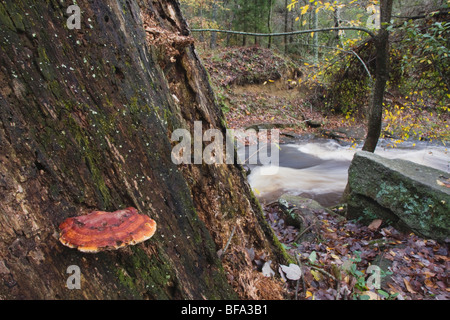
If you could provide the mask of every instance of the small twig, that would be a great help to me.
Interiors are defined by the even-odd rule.
[[[331,274],[324,270],[314,266],[310,266],[310,268],[320,272],[326,275],[335,281],[337,281],[337,279]]]
[[[315,225],[313,224],[312,224],[306,228],[300,233],[295,237],[294,242],[297,242],[301,237],[302,236],[310,229]]]
[[[300,268],[301,272],[301,276],[300,277],[297,281],[296,288],[295,296],[295,300],[298,300],[298,293],[300,278],[302,279],[303,291],[304,293],[305,291],[305,281],[303,275],[303,268],[299,258],[298,259],[298,254],[296,254],[295,257],[297,263]]]
[[[340,291],[339,293],[340,289],[340,282],[339,280],[335,281],[337,282],[337,286],[336,291],[337,291],[336,295],[335,300],[339,300],[340,296]]]
[[[266,207],[271,207],[276,205],[280,205],[279,204],[278,200],[274,201],[273,201],[269,203],[264,205]]]
[[[224,256],[227,249],[230,244],[232,238],[234,234],[236,229],[236,224],[233,228],[233,229],[229,238],[222,252],[221,257],[223,257]]]

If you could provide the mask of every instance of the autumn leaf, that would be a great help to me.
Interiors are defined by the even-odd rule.
[[[374,220],[369,224],[368,229],[372,231],[376,231],[381,225],[383,221],[380,219],[376,219]]]
[[[338,261],[341,261],[339,256],[338,256],[335,254],[331,254],[331,257]]]
[[[297,280],[301,278],[302,272],[299,266],[295,264],[290,264],[289,266],[283,265],[281,265],[281,267],[282,271],[286,274],[286,278],[290,279],[291,280]]]
[[[321,281],[322,279],[322,274],[320,272],[313,270],[310,271],[316,281]]]
[[[380,300],[380,298],[375,292],[369,291],[365,291],[361,294],[364,296],[368,296],[368,300]]]
[[[301,15],[307,14],[305,13],[308,11],[309,7],[309,5],[306,5],[302,7],[301,8]]]
[[[267,261],[269,262],[265,262],[262,268],[262,272],[265,277],[270,277],[276,274],[275,273],[271,268],[270,265],[272,261]]]
[[[411,285],[407,279],[405,278],[403,278],[403,283],[404,281],[405,286],[410,293],[417,294],[416,290],[415,292],[414,290],[411,286]]]
[[[428,287],[433,288],[437,288],[437,286],[430,280],[432,279],[427,278],[429,279],[425,279],[424,284]]]
[[[450,188],[450,182],[443,181],[437,180],[436,181],[439,186],[443,186],[449,188]]]

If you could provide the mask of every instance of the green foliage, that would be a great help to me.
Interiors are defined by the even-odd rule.
[[[348,260],[347,264],[344,268],[347,274],[355,278],[355,290],[353,294],[353,299],[366,300],[370,299],[370,296],[366,295],[369,289],[367,282],[368,275],[364,272],[358,269],[358,265],[362,260],[360,251],[354,251],[355,257]],[[387,300],[391,300],[395,298],[399,293],[390,294],[385,291],[378,288],[376,292]],[[389,275],[392,275],[393,273],[389,271],[384,271],[380,268],[380,277],[383,278]]]
[[[436,100],[441,102],[441,106],[448,102],[450,71],[450,22],[431,21],[423,22],[406,21],[401,27],[395,30],[397,42],[395,42],[396,50],[393,55],[395,61],[397,57],[398,63],[393,62],[394,70],[400,78],[394,79],[398,84],[398,88],[406,94],[413,88],[417,91],[426,90],[432,90]]]
[[[237,0],[234,10],[235,19],[233,21],[233,30],[240,30],[246,32],[268,32],[266,18],[270,9],[270,1],[262,0]]]
[[[369,77],[365,68],[360,59],[364,61],[373,61],[375,56],[375,50],[372,39],[362,43],[350,50],[354,53],[338,51],[324,59],[323,63],[318,65],[315,79],[316,85],[320,85],[323,89],[321,96],[319,101],[315,101],[315,106],[325,111],[330,111],[346,115],[347,119],[356,114],[363,115],[368,104],[373,82]],[[374,74],[374,66],[370,64],[367,65],[371,74]]]
[[[184,14],[190,18],[189,21],[191,28],[217,28],[221,26],[218,23],[217,15],[220,14],[221,16],[225,14],[226,10],[223,1],[218,0],[214,1],[206,0],[180,0],[180,4]],[[216,16],[214,18],[214,10]]]

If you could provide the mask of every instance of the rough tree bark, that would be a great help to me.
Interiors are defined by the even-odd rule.
[[[171,161],[171,132],[177,128],[192,129],[194,121],[202,121],[204,128],[225,128],[224,119],[216,103],[204,69],[198,59],[185,22],[182,17],[176,0],[77,0],[82,12],[82,29],[69,30],[66,26],[68,4],[58,0],[8,0],[0,2],[0,299],[147,299],[279,298],[281,289],[275,281],[260,276],[246,256],[244,248],[252,248],[259,254],[265,253],[269,259],[282,262],[285,257],[266,222],[239,165],[186,165],[178,168]],[[110,211],[131,206],[156,220],[159,228],[153,238],[136,246],[93,254],[83,254],[58,243],[58,225],[67,217],[81,215],[97,209]],[[71,265],[79,266],[82,274],[80,291],[66,288],[67,268]],[[235,225],[235,233],[225,256],[219,261],[215,251],[224,248]]]

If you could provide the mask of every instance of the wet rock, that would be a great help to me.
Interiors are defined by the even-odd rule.
[[[299,196],[288,194],[283,194],[278,201],[283,211],[286,215],[286,220],[287,224],[292,225],[299,228],[299,235],[296,240],[306,241],[310,241],[314,239],[317,233],[318,227],[318,220],[317,215],[328,209],[321,206],[317,201]]]
[[[351,190],[348,203],[348,218],[359,218],[363,221],[370,222],[376,218],[380,218],[397,228],[403,230],[412,231],[424,237],[431,238],[443,242],[450,238],[450,189],[438,182],[446,176],[445,172],[432,168],[416,164],[409,161],[397,159],[387,159],[372,153],[362,151],[355,154],[349,170],[349,186]]]

